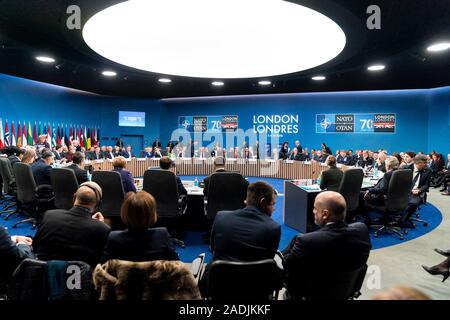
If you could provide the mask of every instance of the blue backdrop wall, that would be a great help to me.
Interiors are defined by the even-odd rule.
[[[144,145],[151,144],[155,137],[160,137],[164,143],[169,139],[172,131],[178,127],[178,117],[186,115],[237,115],[239,119],[239,127],[243,129],[253,128],[253,116],[262,115],[298,115],[298,133],[285,135],[280,139],[292,142],[296,139],[301,139],[304,146],[317,147],[324,141],[334,149],[343,148],[366,148],[377,149],[385,146],[389,151],[408,150],[421,150],[425,151],[438,150],[443,153],[450,153],[450,114],[450,87],[428,90],[383,91],[297,94],[176,99],[166,99],[162,100],[118,98],[103,96],[0,74],[0,117],[5,121],[31,121],[85,125],[100,127],[101,135],[105,144],[113,144],[116,138],[122,135],[143,135]],[[315,115],[322,113],[396,113],[397,123],[397,130],[395,134],[320,134],[315,131]],[[146,111],[146,128],[118,127],[118,110],[139,111]]]
[[[403,90],[401,91],[340,92],[336,93],[316,93],[277,95],[177,99],[163,99],[164,107],[161,120],[162,136],[165,141],[170,137],[171,129],[178,125],[178,116],[189,115],[239,115],[239,127],[245,130],[253,127],[254,116],[263,115],[298,115],[298,133],[284,134],[280,141],[289,141],[291,146],[295,139],[300,139],[303,147],[318,148],[322,142],[326,142],[333,150],[344,148],[363,149],[373,149],[386,148],[390,151],[411,150],[427,150],[427,132],[428,114],[427,105],[429,101],[428,90]],[[384,133],[316,133],[316,114],[322,113],[395,113],[397,123],[396,132],[392,134]]]
[[[428,145],[429,151],[435,150],[445,154],[450,153],[450,87],[445,87],[431,90],[429,96],[429,110],[428,133]]]
[[[59,123],[82,125],[99,127],[103,144],[115,144],[115,140],[123,134],[134,135],[142,135],[144,144],[149,144],[160,132],[160,124],[161,104],[160,100],[118,98],[103,96],[34,81],[18,78],[0,74],[0,116],[3,120],[3,126],[7,119],[10,126],[13,119],[16,125],[20,121],[32,121],[32,127],[34,122],[49,122],[56,125]],[[146,111],[146,128],[118,127],[118,110]]]

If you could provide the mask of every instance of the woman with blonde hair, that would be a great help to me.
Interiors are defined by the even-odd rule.
[[[114,158],[112,163],[114,168],[113,171],[117,172],[121,175],[123,187],[125,193],[132,192],[136,192],[136,187],[135,187],[133,178],[130,171],[126,170],[126,166],[127,162],[125,158],[123,156],[119,156]]]

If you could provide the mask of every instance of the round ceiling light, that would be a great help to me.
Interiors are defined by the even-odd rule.
[[[171,79],[167,78],[161,78],[157,80],[161,83],[171,83],[172,81]]]
[[[271,81],[265,80],[261,80],[263,81],[259,81],[258,84],[262,86],[266,86],[271,85]]]
[[[383,65],[372,65],[367,68],[370,71],[380,71],[385,69],[385,66]]]
[[[117,75],[117,73],[113,71],[104,71],[103,70],[102,75],[108,77],[113,77]]]
[[[427,51],[432,52],[438,52],[450,49],[450,42],[443,42],[441,43],[437,43],[432,45],[427,48]]]
[[[315,81],[322,81],[326,79],[326,77],[324,76],[313,76],[311,79]]]
[[[211,84],[214,86],[223,86],[224,84],[224,82],[220,81],[213,81]]]
[[[54,63],[55,61],[55,59],[51,57],[45,56],[37,56],[36,59],[37,60],[41,62],[48,63]]]
[[[306,7],[288,1],[276,0],[131,0],[114,5],[99,12],[89,19],[83,28],[83,38],[88,46],[103,57],[126,66],[151,72],[182,76],[210,78],[251,78],[285,74],[309,69],[325,63],[336,57],[345,47],[346,37],[343,31],[334,21],[322,14]]]

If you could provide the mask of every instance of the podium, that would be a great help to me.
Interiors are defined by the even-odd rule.
[[[285,181],[285,194],[284,201],[283,220],[284,224],[302,233],[310,232],[315,230],[314,217],[313,211],[315,198],[321,191],[318,185],[301,185],[299,180],[294,180],[290,181]]]

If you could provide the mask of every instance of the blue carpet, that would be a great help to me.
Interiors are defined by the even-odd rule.
[[[390,234],[380,234],[378,238],[373,237],[373,230],[371,230],[371,237],[373,249],[377,249],[402,243],[415,239],[435,229],[442,221],[442,213],[435,207],[429,203],[420,207],[420,214],[421,218],[429,222],[427,228],[418,222],[415,229],[410,229],[404,240],[400,240],[397,236]],[[279,249],[283,250],[297,233],[297,231],[282,224],[284,193],[284,181],[280,179],[260,178],[248,177],[249,182],[254,182],[260,180],[270,183],[278,192],[276,209],[273,215],[273,219],[281,224],[282,231]],[[204,252],[208,255],[206,261],[210,261],[211,255],[207,245],[202,242],[203,232],[191,232],[186,232],[185,242],[186,244],[186,249],[176,248],[182,261],[186,262],[190,262],[201,253]],[[34,236],[34,231],[30,229],[30,224],[22,225],[14,229],[10,228],[15,222],[22,218],[16,215],[7,221],[0,219],[0,224],[9,227],[9,231],[11,235],[23,235]],[[196,177],[181,177],[183,179],[192,180]],[[203,176],[198,176],[199,181],[202,181]]]

